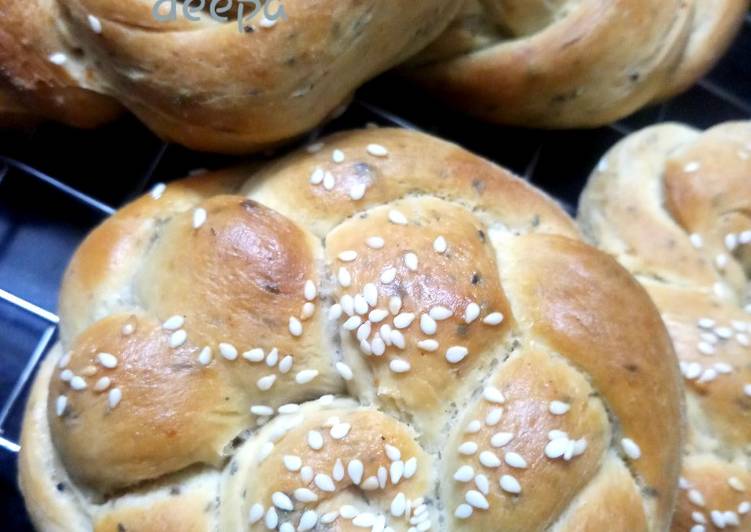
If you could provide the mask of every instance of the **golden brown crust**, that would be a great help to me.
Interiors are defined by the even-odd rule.
[[[126,2],[83,0],[33,0],[6,0],[0,7],[3,28],[0,32],[0,78],[8,81],[39,115],[78,125],[92,125],[107,119],[120,102],[163,138],[200,150],[236,153],[255,151],[296,137],[329,119],[363,82],[412,55],[438,35],[458,9],[458,3],[447,0],[423,0],[416,2],[343,0],[272,2],[268,12],[271,16],[283,7],[288,20],[278,19],[272,27],[264,27],[261,12],[253,20],[220,22],[208,16],[209,1],[201,3],[207,11],[196,16],[197,3],[187,4],[197,21],[186,20],[179,2],[176,21],[157,23],[152,14],[154,2],[143,0]],[[251,12],[252,2],[244,2],[244,14]],[[214,2],[215,7],[224,8],[227,2]]]
[[[693,526],[705,526],[704,530],[718,529],[738,521],[741,528],[748,528],[749,490],[751,427],[751,394],[749,364],[751,360],[749,288],[751,225],[751,123],[737,122],[720,125],[702,133],[684,126],[668,124],[645,129],[625,139],[605,156],[587,186],[580,202],[580,221],[587,236],[637,274],[660,310],[680,360],[688,402],[689,426],[681,493],[673,530],[684,530]]]
[[[414,131],[370,130],[341,134],[261,168],[245,167],[169,184],[124,207],[89,236],[71,261],[60,298],[63,357],[47,362],[36,383],[25,422],[20,474],[22,485],[32,509],[36,525],[50,528],[74,512],[84,529],[139,528],[222,530],[363,530],[467,530],[548,528],[597,522],[582,500],[583,495],[633,506],[631,522],[648,530],[663,530],[673,508],[682,432],[676,365],[664,325],[642,289],[613,260],[580,242],[571,220],[552,201],[511,174],[452,145]],[[63,476],[72,488],[55,498],[54,481]],[[619,473],[610,483],[602,479],[611,470]],[[334,398],[346,390],[354,399]]]
[[[451,105],[490,121],[537,127],[590,127],[614,121],[654,101],[663,99],[687,88],[706,72],[727,48],[748,9],[747,0],[630,0],[624,1],[530,0],[466,0],[459,15],[445,33],[405,69],[407,75]]]

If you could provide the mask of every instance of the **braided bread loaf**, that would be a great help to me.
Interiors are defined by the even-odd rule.
[[[684,454],[682,488],[673,530],[714,530],[736,526],[748,531],[751,525],[751,465],[751,231],[751,122],[723,124],[704,133],[673,123],[649,128],[626,138],[605,157],[586,188],[580,203],[580,220],[586,234],[603,249],[611,253],[638,277],[655,301],[672,336],[684,378],[688,401],[689,435]]]
[[[429,43],[447,25],[459,7],[456,2],[445,0],[283,0],[270,0],[269,14],[278,15],[282,6],[288,19],[267,20],[263,10],[246,23],[216,21],[208,12],[209,0],[200,0],[208,9],[190,15],[198,20],[187,20],[179,7],[176,20],[162,23],[153,17],[154,0],[3,0],[0,4],[0,85],[8,85],[17,93],[14,114],[36,114],[80,126],[92,126],[113,118],[122,103],[160,136],[196,149],[224,152],[248,152],[295,137],[321,123],[338,109],[361,83],[407,58]],[[231,2],[236,11],[240,6],[237,0],[215,0],[221,8]],[[244,0],[248,14],[251,0]]]
[[[725,50],[740,24],[748,7],[748,0],[465,0],[463,9],[445,33],[415,59],[407,74],[454,106],[464,109],[483,119],[516,125],[559,128],[596,126],[616,120],[652,102],[664,99],[686,89],[704,74]]]
[[[343,133],[262,167],[235,168],[161,186],[116,213],[83,241],[66,274],[60,300],[60,345],[47,357],[35,382],[24,421],[20,462],[20,483],[35,523],[42,529],[157,530],[416,530],[663,530],[669,522],[677,488],[683,420],[679,370],[665,329],[648,295],[614,260],[581,242],[570,218],[548,198],[508,172],[451,144],[414,132],[384,129]]]

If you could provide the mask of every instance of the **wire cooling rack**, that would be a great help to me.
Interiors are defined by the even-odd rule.
[[[55,312],[60,279],[70,257],[85,234],[117,208],[158,182],[182,177],[199,168],[217,168],[232,162],[233,158],[195,153],[160,141],[132,118],[126,118],[97,131],[82,131],[49,124],[24,132],[0,130],[0,510],[4,530],[25,530],[31,528],[16,486],[16,459],[20,427],[26,395],[40,360],[56,339],[58,318]],[[608,126],[594,130],[550,132],[507,128],[481,123],[447,109],[394,78],[382,77],[361,88],[351,106],[337,119],[311,136],[364,125],[368,122],[422,130],[452,140],[508,168],[548,192],[572,213],[578,196],[591,169],[610,146],[634,130],[662,121],[679,121],[703,128],[727,120],[751,118],[751,19],[750,15],[731,51],[707,78],[686,94]]]

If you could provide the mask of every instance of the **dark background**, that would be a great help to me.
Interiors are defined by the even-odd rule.
[[[192,152],[178,146],[163,143],[132,118],[128,117],[96,131],[80,131],[48,123],[28,131],[0,130],[0,530],[25,530],[30,528],[16,485],[16,458],[20,423],[27,390],[40,358],[56,338],[58,285],[65,267],[80,240],[111,211],[156,183],[182,177],[195,168],[219,168],[235,159]],[[629,132],[660,121],[682,121],[702,129],[726,120],[751,118],[751,15],[731,51],[710,74],[689,92],[661,105],[654,106],[607,127],[591,130],[550,132],[507,128],[481,123],[454,112],[416,92],[399,80],[385,76],[362,88],[344,115],[310,137],[341,129],[361,127],[368,122],[421,129],[456,142],[516,172],[553,195],[572,212],[588,174],[606,150]]]

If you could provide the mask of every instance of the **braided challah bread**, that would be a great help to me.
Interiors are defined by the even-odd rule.
[[[725,50],[739,26],[748,7],[748,0],[464,0],[462,10],[446,32],[412,62],[407,74],[454,106],[466,110],[483,119],[516,125],[559,128],[596,126],[616,120],[652,102],[667,98],[687,88],[706,72]]]
[[[460,5],[451,0],[283,0],[272,0],[250,20],[236,19],[242,6],[246,15],[258,0],[204,0],[180,3],[175,21],[157,21],[153,15],[154,0],[1,0],[0,5],[0,85],[10,85],[16,93],[15,114],[41,115],[76,125],[95,125],[111,118],[123,104],[160,136],[196,149],[224,152],[247,152],[290,139],[318,125],[336,111],[362,82],[406,59],[433,40],[450,21]],[[211,15],[209,5],[228,21],[222,22]],[[159,2],[157,7],[167,8],[170,2]],[[184,18],[184,8],[194,20]],[[233,11],[220,10],[232,4]],[[207,9],[196,11],[199,4]]]
[[[699,532],[739,526],[744,530],[751,530],[751,458],[751,220],[751,122],[726,123],[703,133],[681,125],[669,124],[648,128],[623,140],[602,161],[585,190],[580,203],[580,219],[583,229],[593,242],[612,254],[636,275],[654,299],[673,338],[686,388],[689,426],[678,507],[673,530]]]
[[[20,483],[35,524],[44,530],[372,530],[376,532],[418,530],[664,530],[671,518],[679,473],[683,426],[679,368],[659,313],[637,282],[610,257],[581,242],[572,220],[551,200],[508,172],[451,144],[412,131],[374,129],[335,135],[272,163],[212,173],[161,186],[116,213],[88,236],[76,253],[65,276],[60,301],[60,343],[42,365],[28,403],[21,442]]]

